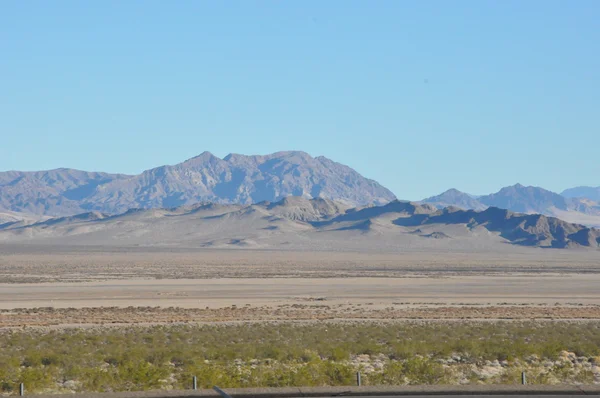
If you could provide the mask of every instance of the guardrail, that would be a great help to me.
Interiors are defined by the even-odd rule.
[[[214,385],[213,389],[217,392],[224,398],[233,398],[230,396],[218,387]],[[192,376],[192,391],[198,391],[198,380],[196,376]],[[357,371],[356,376],[356,387],[362,387],[361,378],[361,373]],[[25,387],[24,383],[20,383],[19,388],[19,395],[24,397],[25,393]],[[526,378],[526,373],[522,371],[521,377],[522,385],[527,385]]]
[[[333,387],[306,387],[229,389],[221,390],[230,397],[237,398],[284,398],[347,397],[424,396],[494,395],[593,395],[600,396],[600,385],[585,385],[573,386],[565,385],[557,386],[529,385],[466,385],[462,386],[452,385],[436,385],[434,386],[391,386],[373,387],[369,386]],[[226,398],[215,390],[203,390],[165,391],[102,393],[76,394],[77,398],[188,398],[192,397],[213,398]],[[36,395],[36,398],[73,398],[73,394],[66,395]]]

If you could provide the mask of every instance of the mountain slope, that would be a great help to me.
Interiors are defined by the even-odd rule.
[[[511,186],[502,188],[499,192],[492,194],[479,197],[477,200],[487,206],[492,206],[517,212],[528,213],[543,213],[550,208],[555,208],[561,210],[569,210],[569,203],[567,199],[560,195],[542,188],[530,186],[525,186],[518,184]]]
[[[424,199],[420,202],[431,204],[441,209],[450,206],[454,206],[463,209],[483,210],[488,207],[470,195],[455,189],[449,189],[441,194]]]
[[[600,202],[600,187],[593,187],[582,186],[578,187],[567,189],[562,192],[561,195],[567,198],[585,198],[596,202]]]
[[[25,213],[21,213],[6,211],[0,211],[0,227],[5,224],[16,225],[25,225],[32,224],[38,221],[43,221],[49,217],[42,217],[29,214]]]
[[[521,213],[532,214],[536,213],[556,217],[568,222],[583,224],[590,226],[600,226],[600,204],[589,199],[577,198],[569,198],[539,187],[516,185],[505,187],[495,193],[474,198],[457,190],[449,190],[440,195],[425,199],[421,202],[432,204],[439,208],[453,206],[463,209],[483,210],[489,207],[495,207]]]
[[[177,207],[201,202],[234,203],[247,204],[268,201],[274,202],[288,196],[317,197],[344,202],[348,205],[377,204],[386,203],[396,198],[391,192],[376,182],[365,178],[349,167],[322,157],[314,158],[303,152],[280,152],[264,156],[249,156],[230,154],[222,160],[207,152],[177,165],[158,167],[133,176],[86,172],[64,169],[33,173],[13,172],[0,173],[0,210],[27,212],[40,215],[67,216],[87,211],[97,211],[113,214],[120,213],[132,208],[162,208]]]
[[[52,216],[77,214],[88,209],[83,205],[89,197],[93,196],[98,186],[128,177],[124,175],[90,172],[63,168],[54,170],[35,172],[22,172],[16,171],[0,172],[0,211],[6,211],[26,213],[37,215],[48,215]]]
[[[385,205],[348,209],[344,204],[319,198],[310,200],[302,197],[290,197],[275,203],[265,202],[249,205],[215,204],[206,203],[167,209],[149,209],[131,210],[119,215],[111,216],[96,212],[47,220],[31,225],[0,225],[0,244],[42,244],[60,246],[94,245],[128,247],[139,246],[228,248],[244,248],[346,251],[422,251],[457,252],[507,250],[512,246],[560,248],[586,247],[597,249],[600,243],[600,231],[538,214],[520,214],[492,207],[484,211],[464,210],[450,207],[440,210],[431,205],[397,201]]]
[[[582,246],[597,247],[600,243],[600,230],[585,227],[581,225],[566,222],[559,219],[538,214],[526,214],[514,213],[505,209],[491,207],[483,211],[479,212],[471,210],[461,211],[443,210],[423,220],[421,224],[463,223],[472,228],[483,226],[490,231],[499,232],[502,237],[516,244],[528,246],[550,247],[559,248]]]

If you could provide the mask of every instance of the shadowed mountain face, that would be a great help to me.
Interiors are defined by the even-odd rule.
[[[570,198],[538,187],[517,185],[502,188],[498,193],[481,196],[476,199],[469,195],[453,189],[447,191],[440,195],[425,199],[421,202],[431,204],[439,208],[453,206],[463,209],[483,210],[489,207],[496,207],[522,213],[537,213],[557,217],[566,221],[584,224],[591,226],[600,226],[600,204],[589,199],[581,198]]]
[[[597,249],[600,243],[600,231],[539,214],[519,214],[503,209],[491,207],[483,211],[466,210],[450,207],[440,210],[431,205],[411,202],[394,201],[382,206],[348,208],[345,204],[320,198],[311,200],[300,197],[289,197],[275,203],[266,202],[250,205],[234,205],[209,203],[165,209],[140,209],[113,216],[97,212],[90,212],[74,216],[56,218],[30,225],[7,224],[0,227],[0,244],[29,243],[72,246],[83,245],[117,246],[121,247],[144,246],[231,248],[265,248],[270,249],[363,251],[421,251],[460,252],[498,250],[508,250],[515,246],[558,248],[586,247]]]
[[[37,215],[68,216],[87,211],[97,211],[113,214],[120,213],[132,208],[167,208],[205,202],[250,204],[265,201],[277,201],[288,196],[297,196],[338,200],[348,205],[383,204],[395,199],[394,195],[375,181],[365,178],[349,167],[322,157],[314,158],[303,152],[281,152],[265,156],[248,156],[233,154],[221,159],[207,152],[179,164],[155,168],[134,176],[87,172],[65,169],[40,172],[0,172],[0,211],[22,212]]]
[[[569,223],[555,218],[537,214],[526,214],[514,213],[505,209],[491,207],[483,211],[479,212],[472,210],[461,210],[445,209],[424,219],[420,224],[450,224],[455,223],[464,224],[471,229],[482,226],[490,231],[497,232],[504,238],[513,243],[526,246],[552,247],[557,248],[584,246],[597,247],[600,242],[600,230],[585,227],[581,225]]]

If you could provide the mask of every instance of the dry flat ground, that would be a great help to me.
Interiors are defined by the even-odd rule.
[[[0,247],[0,327],[145,323],[341,319],[600,319],[600,259],[597,252],[570,250],[521,249],[510,253],[454,253],[445,255],[427,253],[391,254],[381,253],[299,252],[244,250],[175,250],[123,249],[79,248],[75,249],[26,246]]]
[[[510,276],[464,276],[409,278],[295,278],[291,279],[275,278],[216,279],[164,280],[119,280],[99,282],[29,284],[0,284],[0,307],[5,309],[16,308],[50,307],[61,308],[149,306],[196,308],[219,308],[231,306],[276,306],[322,302],[328,306],[354,304],[369,305],[375,308],[387,308],[395,303],[410,304],[435,304],[468,305],[481,304],[494,305],[510,303],[519,304],[600,304],[600,275],[548,275],[542,276],[529,274]]]
[[[511,275],[516,273],[545,274],[600,274],[600,251],[570,249],[566,250],[530,248],[504,245],[508,248],[502,251],[476,252],[417,252],[395,253],[381,252],[376,250],[355,252],[249,250],[235,249],[229,250],[142,248],[62,247],[23,245],[19,246],[0,245],[0,283],[97,281],[121,279],[194,279],[217,278],[313,278],[445,276],[458,275]]]

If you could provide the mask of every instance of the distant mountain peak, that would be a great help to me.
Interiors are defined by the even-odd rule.
[[[494,207],[500,209],[507,209],[514,212],[530,214],[537,213],[547,216],[553,216],[571,222],[593,226],[600,226],[600,202],[593,199],[596,192],[600,201],[600,187],[596,189],[587,187],[584,188],[587,195],[581,195],[582,191],[575,187],[572,191],[566,191],[561,195],[537,186],[528,186],[519,183],[504,187],[495,193],[475,197],[452,188],[439,195],[424,199],[420,203],[429,203],[440,209],[450,206],[466,209],[483,210],[489,207]]]
[[[434,198],[444,196],[451,196],[449,195],[456,196],[465,196],[470,197],[472,196],[455,188],[450,188],[438,195],[432,197],[430,198]]]
[[[351,168],[322,157],[316,159],[302,151],[283,151],[265,155],[244,155],[232,153],[221,159],[206,151],[179,164],[161,166],[133,176],[63,170],[36,173],[22,172],[12,172],[0,173],[0,210],[23,212],[41,215],[64,216],[95,210],[111,214],[123,212],[130,208],[171,208],[202,202],[234,203],[249,204],[264,201],[275,202],[288,196],[303,196],[309,198],[322,198],[341,201],[349,205],[384,204],[396,198],[391,192],[373,180],[367,179]]]
[[[217,156],[213,155],[210,151],[203,151],[203,152],[187,160],[200,159],[204,159],[216,157]]]
[[[445,207],[452,206],[464,209],[484,210],[486,206],[470,195],[454,188],[451,188],[439,195],[427,198],[421,201],[423,203],[428,203],[440,209]]]
[[[214,160],[218,160],[220,161],[221,159],[214,155],[210,152],[209,151],[205,151],[195,156],[180,163],[179,162],[180,165],[185,164],[196,164],[208,161]]]
[[[516,184],[512,186],[502,188],[496,193],[480,197],[478,200],[485,205],[511,210],[523,213],[544,213],[547,209],[551,207],[562,210],[568,210],[568,204],[565,198],[555,193],[539,187],[530,186],[526,187],[520,184]]]
[[[533,190],[539,189],[543,190],[543,188],[536,187],[532,186],[526,186],[520,183],[516,183],[516,184],[504,187],[501,188],[497,193],[515,192]]]
[[[298,156],[310,158],[314,158],[311,155],[304,151],[296,150],[291,150],[287,151],[279,151],[272,154],[265,156],[272,157],[283,157]]]
[[[596,187],[586,186],[579,186],[573,188],[567,189],[562,192],[561,191],[561,195],[567,198],[585,198],[593,201],[600,202],[600,186]]]

